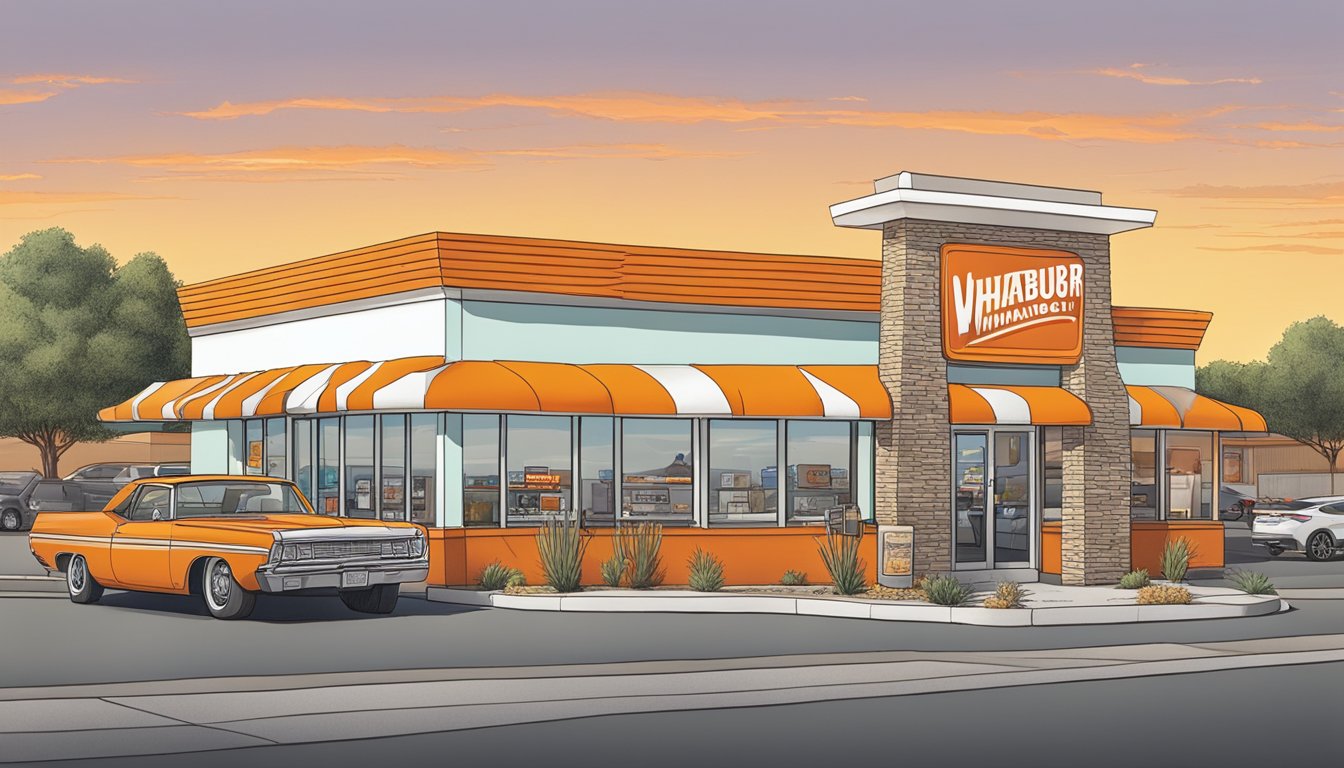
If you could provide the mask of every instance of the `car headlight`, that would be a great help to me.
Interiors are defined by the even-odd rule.
[[[413,557],[419,557],[423,556],[425,550],[424,545],[424,538],[417,532],[416,536],[410,540],[409,544],[410,548],[410,555]]]

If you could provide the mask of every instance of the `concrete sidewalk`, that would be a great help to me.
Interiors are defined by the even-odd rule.
[[[621,713],[646,713],[760,706],[934,693],[1344,661],[1344,635],[1325,635],[1205,644],[1161,644],[992,653],[897,652],[563,666],[399,671],[250,678],[226,678],[0,690],[0,763],[198,752],[254,746],[321,742],[472,729]]]

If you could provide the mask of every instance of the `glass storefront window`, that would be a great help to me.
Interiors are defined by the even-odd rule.
[[[785,523],[792,525],[815,523],[823,523],[825,509],[853,502],[851,475],[851,423],[830,421],[789,421],[786,425],[786,459],[788,475],[788,505]],[[772,480],[766,477],[764,485],[771,486]]]
[[[547,519],[568,515],[571,509],[572,463],[571,421],[570,417],[509,415],[506,420],[507,480],[507,525],[536,525]]]
[[[1165,458],[1167,474],[1167,505],[1168,519],[1212,519],[1213,489],[1214,472],[1213,467],[1213,434],[1209,432],[1180,430],[1170,430],[1165,432]]]
[[[296,419],[293,425],[294,432],[293,439],[294,446],[293,455],[294,475],[293,479],[303,495],[316,509],[317,505],[313,492],[314,449],[313,438],[313,421],[309,419]]]
[[[610,417],[581,417],[580,422],[580,481],[579,494],[583,525],[588,526],[609,526],[614,524],[614,419]]]
[[[379,417],[381,457],[379,479],[379,514],[381,519],[387,521],[406,521],[406,515],[406,416],[401,414],[386,414]]]
[[[657,522],[667,525],[694,525],[694,514],[693,421],[685,419],[622,419],[622,471],[621,520],[626,523]]]
[[[1157,433],[1153,430],[1133,429],[1131,433],[1131,487],[1130,504],[1131,518],[1137,520],[1159,520],[1159,486],[1157,481],[1158,465],[1156,460],[1157,454]]]
[[[709,420],[708,425],[709,499],[708,518],[711,525],[737,526],[778,525],[778,497],[777,466],[778,462],[777,421]]]
[[[463,518],[465,526],[498,526],[500,522],[499,511],[500,476],[499,467],[499,415],[466,414],[462,417],[463,493]]]
[[[244,421],[245,436],[244,443],[244,475],[265,475],[264,421],[257,419]]]
[[[340,505],[339,483],[340,475],[340,419],[334,417],[318,420],[318,468],[316,482],[317,488],[314,502],[318,513],[328,515],[340,515]]]
[[[1042,484],[1043,496],[1042,521],[1047,522],[1062,520],[1063,470],[1063,427],[1043,427],[1042,432]]]
[[[410,457],[411,479],[409,490],[411,522],[433,526],[436,522],[437,456],[438,416],[430,412],[410,415]]]
[[[282,418],[273,418],[265,420],[265,474],[270,477],[283,478],[287,477],[287,449],[286,420]]]
[[[354,518],[371,518],[375,517],[374,460],[374,416],[346,416],[345,421],[344,479],[345,515]]]

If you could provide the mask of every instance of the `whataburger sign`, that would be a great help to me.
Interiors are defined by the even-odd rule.
[[[1053,364],[1075,364],[1081,356],[1084,285],[1083,260],[1075,254],[1063,251],[946,243],[941,250],[941,303],[944,355],[951,361]]]

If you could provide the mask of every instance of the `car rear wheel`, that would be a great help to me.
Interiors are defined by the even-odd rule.
[[[1271,546],[1266,548],[1270,557],[1277,557],[1281,555],[1284,550],[1280,547]]]
[[[11,532],[20,530],[22,526],[22,517],[19,511],[11,508],[3,510],[0,514],[0,529]]]
[[[229,620],[246,618],[252,611],[255,605],[256,595],[242,588],[233,576],[230,566],[224,559],[215,557],[208,560],[202,572],[201,592],[208,610],[215,618]]]
[[[1321,561],[1330,559],[1334,553],[1335,544],[1331,535],[1326,531],[1319,531],[1312,534],[1308,539],[1306,545],[1306,556],[1313,561]]]
[[[89,573],[86,560],[82,555],[75,555],[66,566],[66,579],[69,596],[72,602],[80,604],[87,604],[97,602],[103,595],[104,589]]]
[[[346,590],[339,593],[341,599],[348,608],[357,612],[377,614],[389,614],[394,611],[398,601],[399,593],[399,584],[383,584],[360,590]]]

